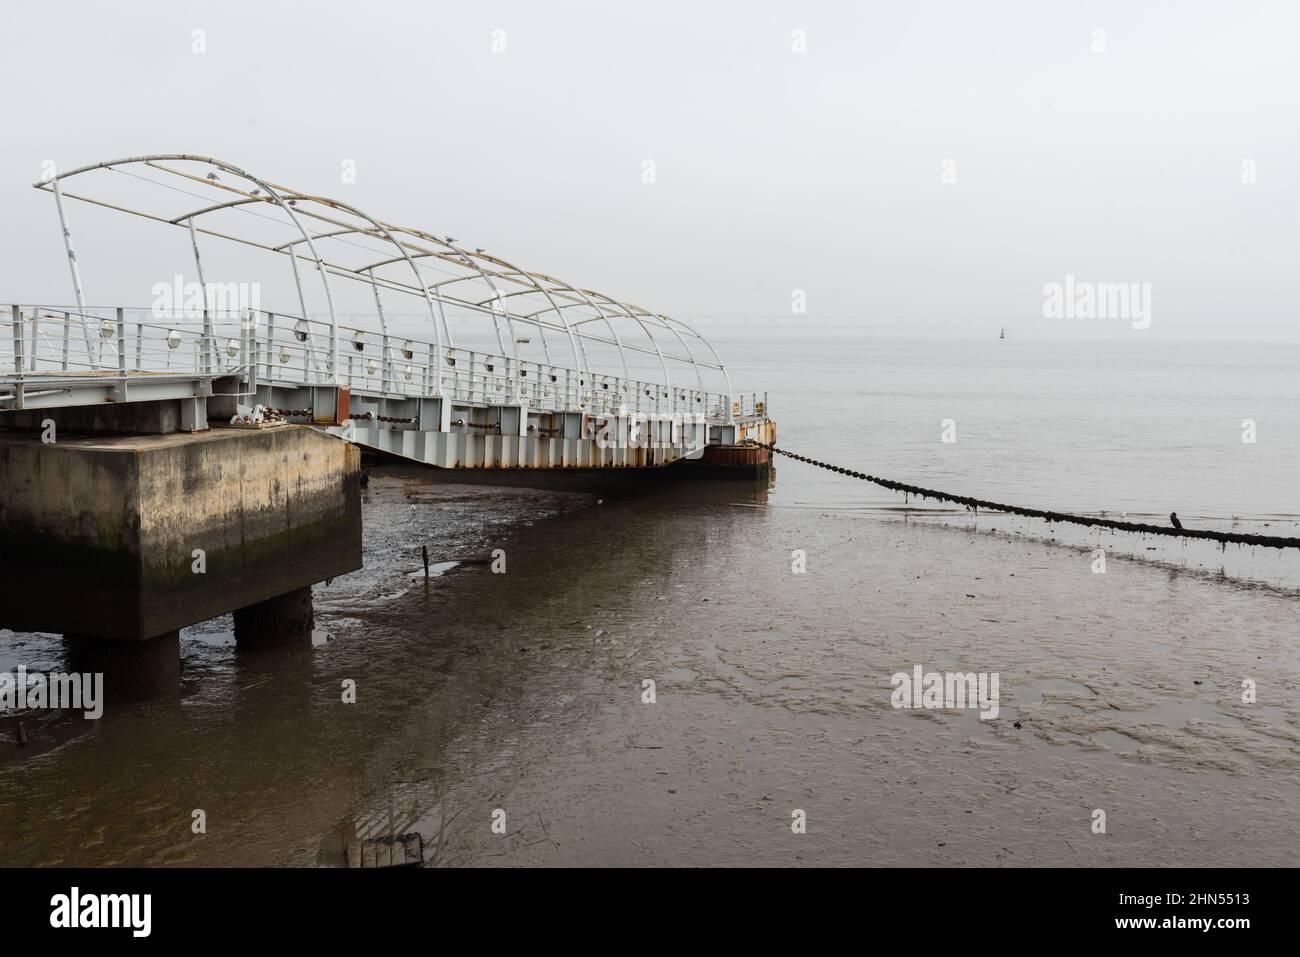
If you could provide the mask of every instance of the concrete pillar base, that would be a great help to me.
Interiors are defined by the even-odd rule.
[[[104,698],[109,703],[128,703],[161,699],[177,695],[180,690],[180,648],[179,629],[146,640],[138,641],[71,635],[64,635],[65,656],[68,670],[83,673],[102,673],[104,677]]]
[[[306,586],[238,610],[233,613],[237,648],[242,651],[253,651],[267,649],[310,649],[314,620],[311,586]]]

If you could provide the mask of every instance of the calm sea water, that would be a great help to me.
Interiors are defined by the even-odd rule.
[[[1000,340],[995,333],[933,332],[924,337],[838,324],[794,330],[767,325],[723,334],[720,352],[735,357],[733,377],[768,389],[783,441],[799,452],[859,470],[1008,503],[1067,510],[1164,517],[1175,510],[1183,520],[1245,518],[1293,522],[1300,518],[1295,478],[1300,468],[1300,343],[1172,342],[1136,334],[1117,338],[1051,337],[1029,333]],[[871,495],[875,501],[896,501],[892,493],[857,486],[820,471],[780,485],[777,501],[855,507]],[[941,442],[942,423],[955,421],[956,442]],[[1255,421],[1255,443],[1243,443],[1243,420]]]
[[[433,864],[1300,864],[1300,653],[1296,649],[1300,555],[1159,542],[904,504],[900,496],[781,459],[769,489],[713,484],[603,497],[434,484],[420,468],[376,469],[365,501],[365,570],[315,589],[321,640],[305,660],[236,656],[226,618],[183,634],[185,691],[179,700],[112,713],[92,727],[56,716],[33,720],[32,746],[6,752],[0,770],[0,847],[7,863],[337,864],[343,840],[374,827],[420,832]],[[1187,524],[1296,534],[1298,349],[1219,344],[904,335],[842,326],[793,330],[728,328],[717,338],[739,388],[766,389],[785,447],[858,470],[1015,504],[1160,518],[1175,509]],[[1000,715],[893,708],[891,675],[922,667],[1000,674]],[[57,636],[0,634],[0,664],[57,665],[63,652]],[[461,565],[427,584],[413,576],[421,543],[443,560],[505,548],[508,573]],[[192,809],[208,812],[208,834],[191,834]],[[357,681],[357,704],[340,703],[340,682]],[[1241,442],[1243,419],[1255,420],[1258,442]],[[956,443],[941,442],[943,419],[956,420]],[[1093,833],[1096,810],[1106,811],[1107,833]],[[493,832],[494,811],[505,812],[506,834]],[[806,556],[806,572],[791,571],[796,549]],[[1095,547],[1110,559],[1096,574]],[[801,810],[807,833],[790,829]]]

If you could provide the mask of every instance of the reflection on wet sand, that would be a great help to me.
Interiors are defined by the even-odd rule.
[[[236,655],[226,618],[184,634],[184,694],[177,700],[117,712],[46,753],[25,755],[0,768],[0,828],[10,864],[267,864],[371,866],[420,860],[429,865],[826,863],[943,864],[1296,863],[1299,744],[1296,661],[1279,641],[1294,619],[1294,598],[1137,562],[1127,575],[1092,576],[1075,549],[864,512],[767,506],[765,491],[720,483],[593,495],[429,484],[418,470],[375,470],[367,495],[365,569],[316,589],[318,643],[294,658]],[[899,711],[890,706],[890,675],[918,664],[945,670],[1000,672],[1003,710],[993,722],[963,712]],[[464,563],[424,581],[420,546],[436,561],[505,551],[506,573]],[[57,638],[5,635],[4,654],[57,659]],[[1238,701],[1243,676],[1261,688],[1257,711]],[[1106,807],[1112,833],[1092,836],[1089,813]],[[806,812],[807,833],[791,832],[793,810]],[[807,553],[806,573],[792,574],[793,550]],[[190,829],[195,808],[206,812],[206,834]]]

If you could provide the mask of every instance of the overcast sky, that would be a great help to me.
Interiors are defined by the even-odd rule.
[[[73,300],[51,197],[31,188],[47,158],[63,168],[152,151],[210,154],[282,183],[347,200],[383,218],[455,236],[520,264],[681,317],[790,317],[793,290],[806,291],[808,319],[910,317],[1043,324],[1043,285],[1072,274],[1082,281],[1151,283],[1155,326],[1242,338],[1294,335],[1300,276],[1300,3],[770,2],[539,3],[231,2],[25,3],[5,3],[0,175],[0,300],[68,302]],[[70,204],[88,301],[147,305],[162,249],[184,248],[180,230],[124,228],[122,218]],[[356,183],[340,182],[343,160],[356,160]],[[193,53],[194,30],[205,30],[206,52]]]

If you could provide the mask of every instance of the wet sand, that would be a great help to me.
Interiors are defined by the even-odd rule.
[[[441,865],[652,864],[1271,865],[1300,863],[1300,654],[1295,650],[1296,592],[1180,566],[1178,555],[1112,561],[1105,575],[1092,574],[1086,550],[969,524],[965,516],[781,505],[762,493],[718,483],[655,495],[595,496],[430,484],[414,468],[375,471],[365,502],[366,569],[316,589],[318,646],[291,659],[236,656],[227,618],[184,632],[183,696],[87,722],[63,717],[32,721],[33,744],[0,765],[0,846],[6,864],[334,865],[339,834],[389,820],[424,836],[428,861]],[[895,710],[889,676],[918,664],[933,670],[1000,672],[1001,714],[985,722],[969,711]],[[0,659],[57,663],[58,638],[0,633]],[[421,542],[435,560],[507,551],[505,575],[479,563],[453,568],[426,584],[417,575]],[[207,811],[207,835],[190,833],[192,809]],[[1242,679],[1256,681],[1258,704],[1240,703]],[[791,574],[791,550],[807,552],[807,573]],[[1106,810],[1107,834],[1091,833],[1092,811]],[[357,681],[357,703],[340,702],[344,679]],[[791,833],[793,810],[806,811],[807,833]],[[506,835],[492,832],[494,810],[505,811]],[[643,680],[656,682],[656,702],[643,703]],[[775,481],[798,481],[794,465]]]

